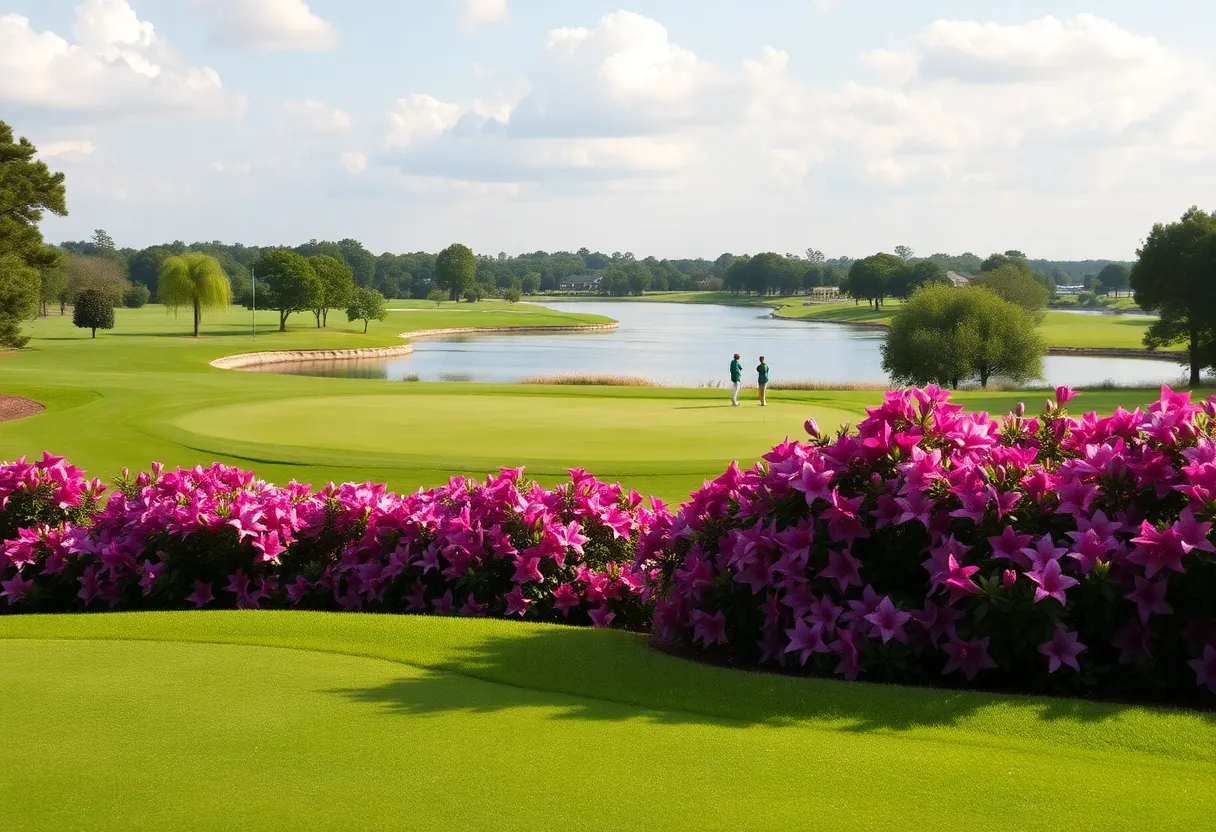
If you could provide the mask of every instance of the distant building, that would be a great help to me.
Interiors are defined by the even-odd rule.
[[[953,271],[948,271],[946,275],[948,279],[954,287],[962,287],[971,285],[974,281],[974,277],[969,275]]]
[[[589,291],[597,289],[602,279],[601,275],[586,274],[588,275],[575,275],[563,278],[559,280],[558,288],[562,290],[573,291]]]
[[[811,302],[828,302],[840,299],[840,291],[838,286],[818,286],[810,288],[809,295]]]

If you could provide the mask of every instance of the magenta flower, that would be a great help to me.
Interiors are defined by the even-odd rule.
[[[615,613],[609,611],[607,605],[603,605],[592,609],[588,613],[594,627],[599,628],[609,628],[616,617]]]
[[[1206,644],[1201,657],[1188,661],[1188,665],[1193,669],[1196,675],[1198,685],[1207,687],[1212,693],[1216,693],[1216,647]]]
[[[507,601],[507,609],[505,614],[508,616],[516,615],[523,617],[533,602],[531,599],[526,598],[523,594],[521,585],[516,585],[505,597]]]
[[[449,616],[454,606],[454,599],[452,591],[448,590],[444,595],[432,602],[432,610],[435,615],[440,616]]]
[[[1076,657],[1087,649],[1085,645],[1078,642],[1076,633],[1057,629],[1054,633],[1052,639],[1040,645],[1037,651],[1048,658],[1048,672],[1053,673],[1059,670],[1062,665],[1067,665],[1080,672],[1080,667]]]
[[[139,585],[144,596],[148,596],[151,592],[154,584],[164,567],[164,563],[154,563],[146,558],[142,563],[141,568],[141,574]]]
[[[1181,573],[1185,572],[1182,561],[1187,552],[1180,533],[1172,528],[1161,531],[1146,521],[1142,523],[1140,534],[1131,541],[1137,546],[1127,558],[1128,561],[1144,567],[1146,577],[1151,578],[1165,568]]]
[[[34,588],[34,579],[22,579],[21,574],[19,572],[7,581],[0,581],[0,587],[3,591],[0,594],[5,598],[8,605],[13,606]]]
[[[966,596],[981,593],[980,589],[970,577],[980,570],[977,566],[961,566],[952,554],[948,561],[947,570],[943,576],[943,584],[950,592],[949,605],[953,606],[957,601]]]
[[[993,557],[1008,559],[1021,566],[1028,567],[1031,563],[1022,550],[1034,539],[1031,535],[1024,535],[1016,533],[1012,526],[1006,526],[1001,535],[987,539],[993,550]]]
[[[581,602],[579,596],[570,583],[564,583],[553,592],[554,607],[562,612],[564,617],[568,617],[570,610],[580,605]]]
[[[481,618],[486,616],[486,605],[476,602],[474,595],[470,594],[463,605],[459,609],[458,614],[463,617],[470,618]]]
[[[1006,588],[1012,588],[1016,583],[1017,579],[1017,575],[1016,571],[1009,569],[1005,569],[1002,573],[1002,585]]]
[[[707,648],[717,643],[726,644],[728,641],[726,633],[726,618],[722,611],[712,614],[698,610],[692,613],[694,641],[699,641]]]
[[[1055,391],[1055,402],[1059,408],[1063,408],[1070,401],[1078,395],[1074,390],[1066,386],[1058,386]]]
[[[1059,560],[1050,560],[1039,570],[1030,572],[1027,576],[1038,585],[1035,591],[1035,604],[1049,597],[1054,598],[1062,604],[1066,603],[1066,590],[1078,584],[1077,580],[1062,574]]]
[[[209,604],[214,600],[213,589],[212,584],[196,581],[193,592],[188,596],[186,600],[197,608],[201,608]]]
[[[846,591],[849,586],[862,586],[863,582],[860,575],[860,562],[850,554],[846,552],[830,552],[828,566],[820,573],[821,577],[836,580],[842,593]]]
[[[801,470],[797,478],[790,483],[791,487],[805,494],[807,504],[811,505],[818,499],[828,499],[832,491],[830,484],[836,473],[828,467],[826,459],[821,454],[816,454],[802,465]]]
[[[1216,552],[1216,548],[1208,538],[1213,524],[1209,522],[1199,522],[1195,516],[1192,507],[1187,507],[1181,512],[1179,520],[1173,525],[1172,529],[1180,538],[1183,551],[1188,554],[1195,550],[1212,553]]]
[[[302,576],[298,576],[294,581],[286,587],[286,591],[289,601],[294,605],[299,605],[303,599],[310,591],[312,587],[309,581]]]
[[[80,588],[78,596],[84,603],[87,606],[96,598],[101,594],[103,581],[95,566],[89,566],[79,578]]]
[[[823,631],[819,625],[812,626],[802,619],[798,619],[795,623],[795,628],[785,630],[789,643],[784,652],[798,654],[801,664],[805,665],[812,653],[826,653],[831,651],[822,639]]]
[[[1166,602],[1167,586],[1168,577],[1155,582],[1136,575],[1134,579],[1135,589],[1125,595],[1126,599],[1134,602],[1137,606],[1138,613],[1141,621],[1146,624],[1153,614],[1171,614],[1173,610],[1172,606]]]
[[[898,611],[888,596],[883,598],[874,612],[865,616],[865,620],[872,624],[884,644],[893,638],[897,641],[907,643],[907,636],[903,629],[905,624],[912,618],[911,613]]]
[[[815,600],[809,607],[807,618],[812,625],[821,628],[824,633],[829,633],[835,630],[837,621],[843,611],[842,607],[835,605],[827,595]],[[796,609],[795,616],[801,618],[800,613]]]
[[[514,583],[521,584],[531,582],[543,582],[544,577],[540,571],[539,566],[541,557],[530,557],[520,554],[515,557],[515,570],[512,579]]]
[[[1031,571],[1041,571],[1049,562],[1057,561],[1069,552],[1066,547],[1057,547],[1051,537],[1047,535],[1040,538],[1033,548],[1023,548],[1022,553],[1028,560]]]
[[[838,633],[838,638],[831,646],[831,651],[839,655],[840,659],[834,672],[851,681],[857,679],[861,672],[861,652],[865,639],[864,635],[849,629],[840,629]]]
[[[988,652],[989,638],[985,637],[978,640],[966,641],[954,637],[942,647],[948,658],[942,672],[944,676],[959,669],[968,680],[972,680],[983,669],[993,669],[997,667]]]

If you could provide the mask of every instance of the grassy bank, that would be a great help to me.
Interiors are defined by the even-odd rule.
[[[793,829],[814,818],[815,829],[1199,829],[1216,811],[1216,723],[1210,715],[1125,706],[747,674],[666,657],[628,633],[491,621],[339,614],[207,612],[0,618],[0,716],[6,727],[6,799],[0,803],[0,829],[280,829],[289,812],[293,829]]]

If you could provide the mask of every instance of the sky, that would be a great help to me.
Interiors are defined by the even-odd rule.
[[[376,252],[434,251],[459,240],[483,254],[588,249],[675,258],[770,250],[858,257],[906,244],[921,254],[1017,250],[1048,259],[1131,258],[1153,223],[1174,220],[1194,203],[1210,209],[1216,175],[1216,60],[1210,49],[1216,6],[1185,0],[1020,1],[848,0],[0,0],[0,117],[37,145],[44,161],[66,174],[70,216],[43,222],[47,240],[81,239],[104,227],[121,246],[141,247],[177,239],[275,245],[354,237]]]

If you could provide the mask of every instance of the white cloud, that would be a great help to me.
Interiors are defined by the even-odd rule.
[[[214,115],[230,115],[243,109],[243,99],[226,91],[216,70],[186,66],[160,39],[151,23],[141,21],[126,0],[88,0],[77,7],[73,43],[52,32],[35,32],[28,18],[13,14],[0,16],[0,102],[48,110],[113,114],[164,111],[186,111]]]
[[[390,147],[401,148],[407,147],[417,139],[433,138],[456,126],[464,112],[458,104],[440,101],[428,95],[413,94],[397,101],[389,116],[390,125],[388,143]]]
[[[262,51],[318,51],[336,48],[340,41],[339,33],[332,24],[314,13],[305,0],[194,0],[194,4],[203,10],[212,20],[214,37],[218,42],[232,47]]]
[[[473,27],[505,20],[508,16],[508,0],[459,0],[460,12],[463,23],[468,27]]]
[[[343,169],[350,175],[357,175],[361,173],[366,169],[367,161],[365,154],[358,152],[343,152],[340,157],[340,163]]]
[[[284,109],[288,115],[297,126],[315,133],[341,133],[349,131],[352,127],[352,121],[349,115],[340,109],[331,108],[320,102],[311,100],[285,102]]]
[[[38,156],[45,159],[63,156],[89,156],[95,152],[95,147],[92,141],[86,140],[64,140],[45,143],[38,148]]]

